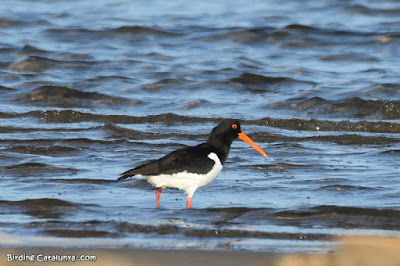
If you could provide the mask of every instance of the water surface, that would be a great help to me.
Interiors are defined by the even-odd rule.
[[[400,144],[400,78],[398,64],[400,41],[400,4],[394,1],[302,1],[296,0],[282,1],[203,1],[199,3],[184,1],[80,1],[71,5],[70,1],[5,1],[0,2],[0,120],[0,202],[1,232],[6,235],[0,242],[3,246],[13,245],[115,246],[162,248],[229,249],[282,252],[323,252],[336,248],[333,239],[337,236],[354,234],[399,236],[400,208],[399,162]],[[142,180],[116,181],[119,174],[148,160],[157,159],[175,149],[204,142],[212,128],[225,118],[240,119],[244,131],[271,156],[267,160],[241,141],[235,141],[224,169],[213,183],[195,191],[192,210],[185,209],[186,196],[183,191],[164,190],[160,209],[155,209],[155,190]]]

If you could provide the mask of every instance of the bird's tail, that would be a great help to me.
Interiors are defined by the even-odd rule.
[[[132,176],[134,176],[134,173],[133,175],[132,170],[128,170],[130,171],[127,171],[123,173],[122,173],[118,179],[118,181],[121,181],[127,179]]]
[[[121,181],[129,178],[131,176],[125,175],[122,174],[118,179],[118,181]]]

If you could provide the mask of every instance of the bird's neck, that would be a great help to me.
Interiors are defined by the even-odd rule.
[[[215,151],[219,158],[222,164],[224,164],[228,156],[232,142],[234,141],[226,138],[210,137],[210,138],[207,143],[207,144],[211,146],[211,148]]]

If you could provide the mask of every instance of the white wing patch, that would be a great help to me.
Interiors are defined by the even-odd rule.
[[[208,155],[208,157],[215,162],[214,166],[208,173],[204,174],[200,174],[188,173],[187,171],[169,175],[166,174],[157,176],[146,176],[148,182],[156,187],[164,187],[177,188],[181,190],[185,190],[190,198],[192,197],[197,188],[204,186],[208,184],[213,181],[218,174],[219,174],[223,167],[217,155],[213,152]]]

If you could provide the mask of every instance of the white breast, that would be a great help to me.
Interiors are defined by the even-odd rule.
[[[214,166],[208,173],[204,174],[198,174],[183,172],[178,173],[170,175],[164,175],[145,177],[149,183],[156,187],[168,187],[181,189],[186,191],[189,197],[192,197],[197,188],[204,186],[208,184],[213,181],[223,168],[221,162],[216,154],[212,152],[207,157],[215,162]]]

